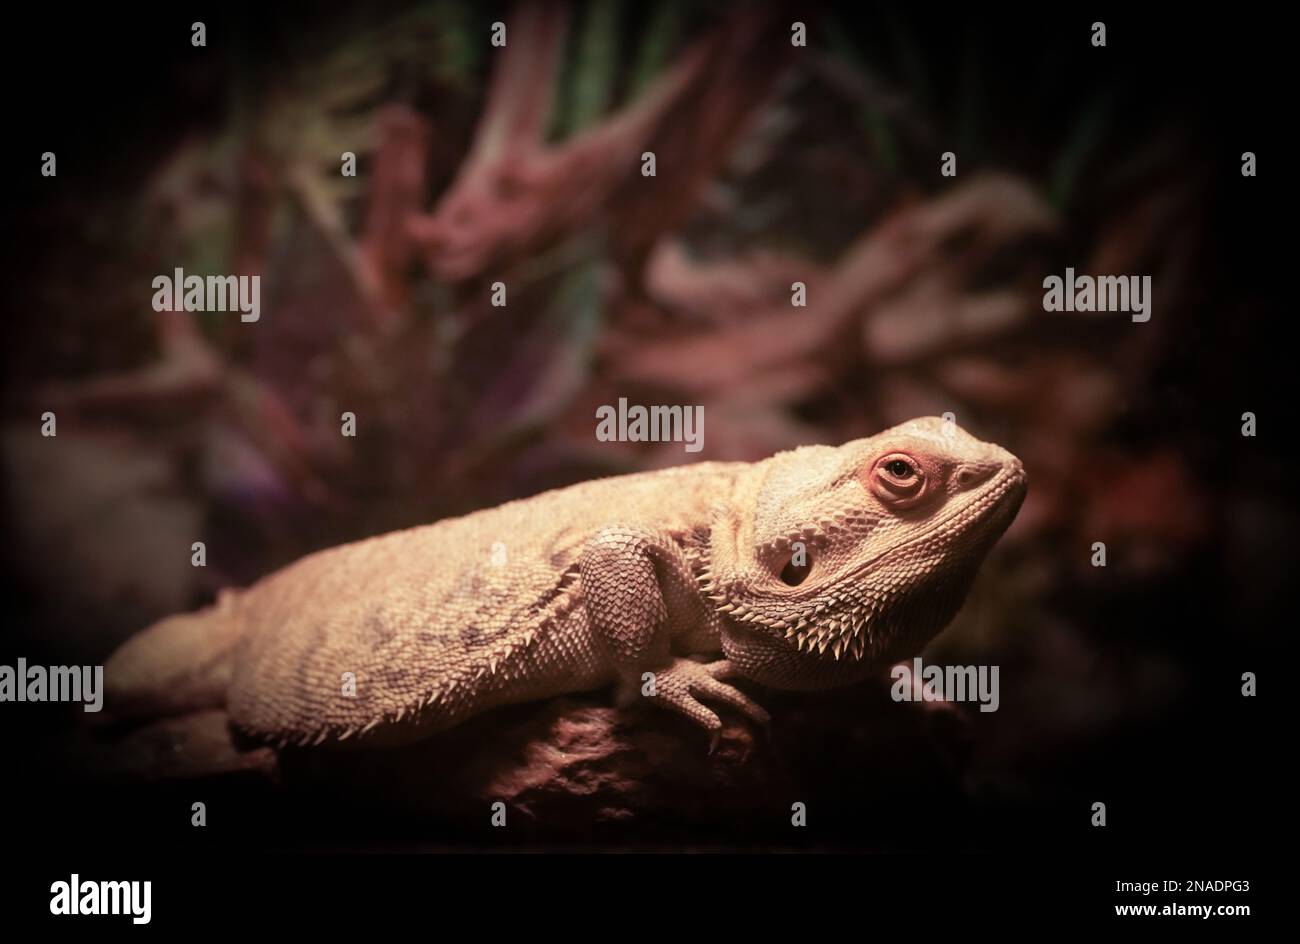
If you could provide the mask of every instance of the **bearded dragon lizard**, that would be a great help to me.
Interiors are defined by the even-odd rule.
[[[851,684],[920,649],[954,617],[985,554],[1014,518],[1027,488],[1023,464],[1010,453],[938,418],[924,418],[837,447],[806,446],[753,463],[711,462],[589,481],[456,518],[316,552],[199,612],[168,618],[127,641],[106,664],[107,708],[119,718],[161,716],[224,706],[237,731],[272,745],[404,744],[494,707],[615,684],[693,719],[717,740],[723,724],[713,707],[728,706],[763,724],[768,715],[729,681],[746,679],[781,689],[809,690]]]

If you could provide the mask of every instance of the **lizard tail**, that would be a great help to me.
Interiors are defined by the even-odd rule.
[[[232,593],[223,593],[216,604],[192,613],[166,617],[128,640],[116,650],[105,665],[105,720],[111,723],[171,716],[224,706],[231,674],[233,651],[239,635]]]

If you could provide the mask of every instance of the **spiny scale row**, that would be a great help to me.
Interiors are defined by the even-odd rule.
[[[299,747],[318,746],[328,740],[341,743],[354,736],[363,736],[384,722],[398,723],[405,717],[420,714],[440,702],[448,703],[464,680],[454,678],[432,691],[422,702],[412,707],[403,706],[390,716],[382,714],[363,726],[351,726],[340,729],[329,724],[316,733],[308,733],[300,739],[285,737],[273,742],[277,748],[282,749],[291,745]],[[498,666],[506,669],[505,680],[525,680],[522,672],[514,671],[515,667],[505,665],[510,656],[525,649],[546,632],[560,616],[567,612],[567,607],[560,606],[550,618],[542,622],[538,628],[524,631],[518,641],[508,641],[501,650],[486,655],[487,664],[479,668],[472,678],[474,682],[497,673]],[[565,581],[571,586],[573,581]]]
[[[847,654],[860,661],[866,652],[866,630],[873,614],[873,606],[856,599],[848,599],[832,596],[829,602],[814,603],[806,615],[787,619],[768,616],[739,602],[733,602],[725,593],[721,593],[708,563],[697,578],[705,596],[716,605],[719,612],[738,622],[756,623],[777,632],[784,631],[784,639],[795,639],[797,650],[823,654],[829,647],[836,660]],[[815,618],[828,611],[836,612],[836,616],[821,624],[814,624]]]

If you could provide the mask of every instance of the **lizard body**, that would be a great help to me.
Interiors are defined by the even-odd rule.
[[[468,515],[317,552],[195,614],[169,618],[127,642],[107,664],[108,708],[123,715],[158,715],[224,704],[238,730],[274,744],[398,743],[418,739],[495,706],[618,684],[690,717],[717,737],[722,723],[708,703],[728,705],[762,722],[764,710],[727,681],[743,677],[778,688],[811,689],[849,684],[923,647],[955,614],[985,553],[1014,517],[1025,491],[1025,472],[1015,456],[936,418],[927,417],[839,447],[806,446],[756,463],[706,463],[584,482]],[[345,672],[355,678],[355,695],[344,692]]]

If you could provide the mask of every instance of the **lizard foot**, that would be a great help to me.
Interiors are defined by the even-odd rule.
[[[722,680],[738,675],[732,663],[725,659],[706,664],[678,657],[667,667],[655,672],[653,693],[648,696],[665,707],[683,714],[710,732],[711,737],[709,753],[714,753],[721,738],[722,722],[718,715],[698,699],[704,699],[728,705],[737,709],[751,719],[766,727],[771,719],[764,709],[739,690]]]

